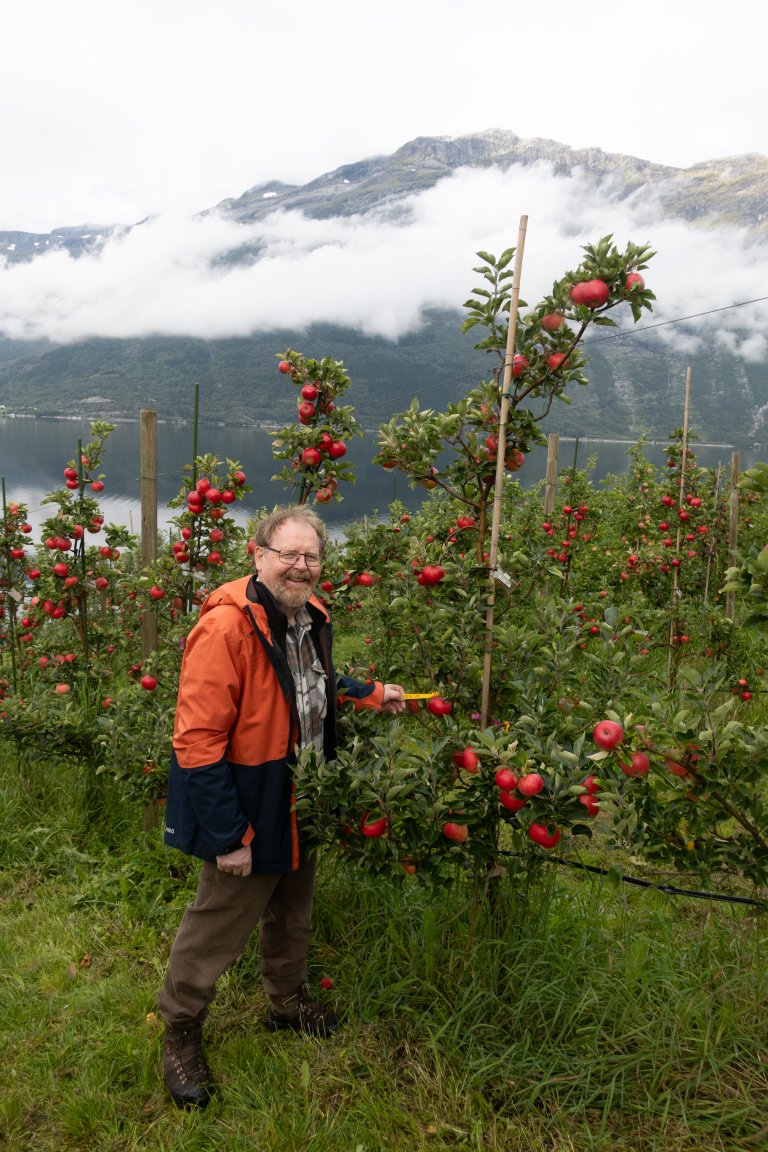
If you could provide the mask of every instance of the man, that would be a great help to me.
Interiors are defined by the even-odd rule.
[[[178,1107],[205,1107],[214,1089],[202,1049],[202,1027],[220,975],[241,955],[253,931],[259,925],[262,981],[270,1002],[267,1025],[271,1030],[294,1029],[325,1037],[337,1027],[336,1015],[311,999],[305,986],[317,855],[307,856],[301,844],[293,802],[291,767],[295,747],[312,744],[328,759],[335,755],[335,700],[351,699],[356,706],[397,713],[404,708],[403,688],[390,684],[367,684],[334,675],[331,654],[331,629],[327,612],[313,594],[319,579],[326,538],[322,520],[304,505],[280,509],[258,522],[254,544],[254,575],[224,584],[207,598],[187,642],[181,669],[169,780],[165,842],[203,859],[195,901],[186,909],[173,946],[158,1005],[165,1024],[163,1067],[167,1086]]]

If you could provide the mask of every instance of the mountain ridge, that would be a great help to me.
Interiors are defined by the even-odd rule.
[[[506,130],[490,129],[467,136],[415,137],[393,153],[342,166],[303,185],[289,185],[273,181],[248,189],[238,197],[224,200],[211,209],[246,224],[263,218],[278,207],[288,210],[300,210],[317,217],[358,214],[386,201],[390,203],[434,185],[438,180],[460,168],[497,166],[504,169],[516,164],[552,163],[555,176],[581,168],[597,183],[609,176],[620,176],[625,182],[625,194],[637,189],[638,181],[658,190],[668,212],[688,219],[722,215],[710,211],[707,202],[719,181],[721,194],[761,192],[763,205],[768,197],[768,157],[752,154],[699,162],[687,169],[671,167],[621,153],[604,152],[600,147],[579,149],[542,137],[522,138]],[[748,212],[738,214],[741,222],[752,226],[764,223],[764,212],[755,219],[751,199],[742,201]],[[691,204],[687,191],[689,179],[703,198],[699,204]],[[750,182],[757,169],[758,189],[754,191]],[[727,178],[735,165],[739,177]],[[393,188],[394,177],[401,177]]]

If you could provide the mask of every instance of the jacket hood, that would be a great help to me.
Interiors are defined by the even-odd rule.
[[[228,582],[210,592],[203,603],[200,610],[200,617],[222,605],[234,606],[242,610],[246,605],[253,602],[252,598],[248,596],[248,587],[254,580],[254,576],[247,576]]]
[[[215,589],[207,596],[200,610],[200,617],[220,606],[234,606],[241,610],[261,605],[270,624],[277,617],[284,615],[267,587],[252,574],[226,583]],[[325,622],[329,621],[329,613],[324,605],[314,593],[307,605],[314,619],[319,619]]]

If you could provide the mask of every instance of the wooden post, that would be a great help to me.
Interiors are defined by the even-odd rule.
[[[739,502],[738,485],[740,470],[740,451],[732,451],[731,464],[729,509],[728,560],[729,567],[736,564],[736,552],[738,540],[738,514]],[[725,614],[728,619],[733,620],[735,612],[735,592],[727,592]]]
[[[495,590],[502,497],[505,465],[506,433],[518,313],[521,272],[527,226],[527,216],[520,216],[509,315],[509,323],[502,383],[491,535],[489,550],[489,592],[487,602],[481,711],[481,728],[487,727],[489,705]]]
[[[157,415],[155,410],[141,409],[140,414],[140,489],[141,511],[141,553],[142,569],[146,570],[157,559]],[[157,619],[155,610],[145,609],[142,614],[141,631],[142,659],[146,659],[157,648]]]
[[[550,517],[554,511],[558,470],[559,434],[551,433],[548,438],[544,504],[543,510],[545,518]]]

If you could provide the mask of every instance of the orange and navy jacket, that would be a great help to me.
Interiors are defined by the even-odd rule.
[[[293,677],[284,654],[287,620],[264,585],[249,576],[222,585],[208,596],[186,643],[179,684],[166,812],[165,842],[189,854],[210,860],[250,844],[255,872],[287,872],[298,868],[299,846],[291,769],[300,735]],[[332,760],[336,750],[336,702],[350,699],[356,707],[381,709],[384,685],[335,676],[331,656],[332,632],[328,612],[314,596],[307,605],[312,619],[312,638],[326,674],[328,706],[324,729],[324,756]]]

